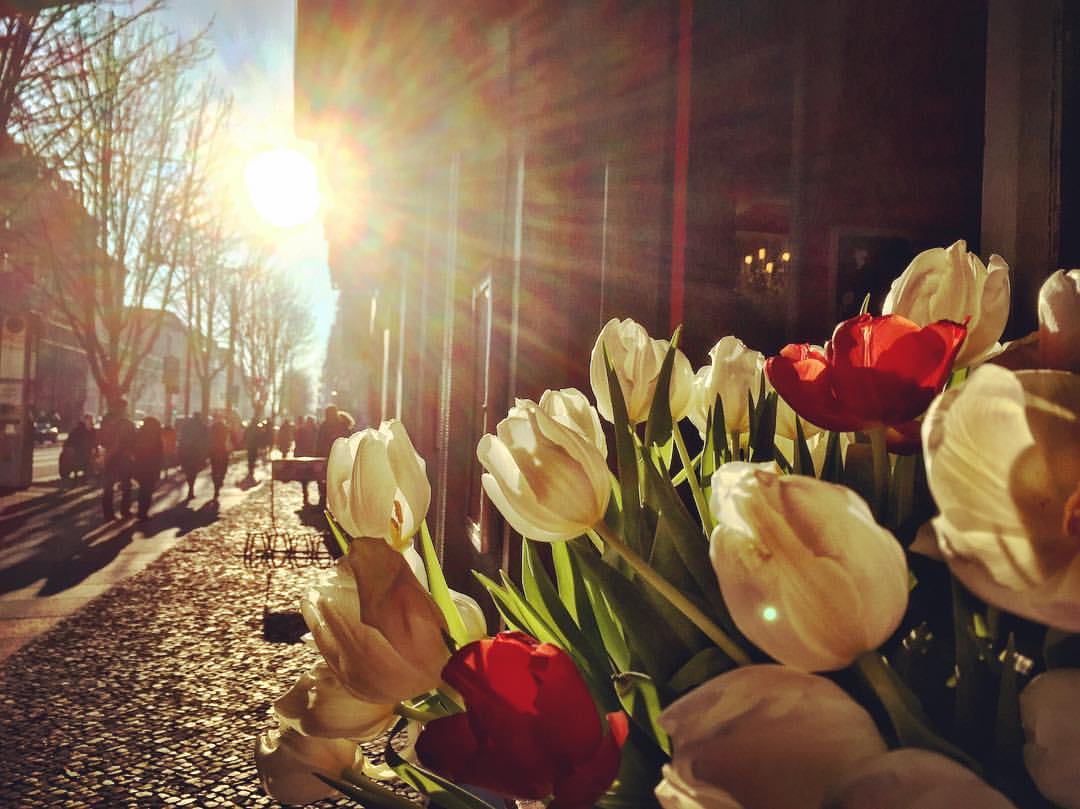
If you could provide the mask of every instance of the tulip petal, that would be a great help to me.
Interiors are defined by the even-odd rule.
[[[607,731],[589,758],[575,765],[569,773],[556,781],[554,789],[555,798],[547,809],[589,809],[617,776],[621,760],[621,750],[629,731],[628,717],[623,712],[613,712],[606,716]]]
[[[786,346],[778,356],[769,358],[765,364],[765,371],[769,381],[779,394],[800,416],[825,429],[840,432],[846,432],[860,429],[862,424],[842,409],[834,391],[832,369],[825,357],[810,346],[805,344]]]
[[[349,502],[351,514],[360,536],[389,538],[394,497],[397,487],[390,470],[387,448],[386,436],[374,429],[369,428],[360,432],[350,485],[350,495]]]
[[[359,439],[359,434],[344,438],[339,438],[333,443],[327,461],[327,501],[328,509],[345,532],[352,537],[362,536],[353,520],[349,506],[350,483],[353,473],[353,464]]]
[[[403,424],[395,419],[384,423],[380,429],[390,432],[390,438],[387,444],[387,459],[392,477],[404,500],[402,504],[405,521],[401,528],[400,540],[410,539],[416,532],[430,507],[431,487],[426,475],[426,467],[423,458],[417,453]]]

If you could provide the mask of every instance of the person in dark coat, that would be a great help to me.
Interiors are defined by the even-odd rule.
[[[187,502],[194,498],[194,487],[198,474],[205,466],[208,453],[208,433],[206,425],[200,412],[196,412],[182,424],[178,437],[179,441],[178,451],[179,461],[188,485]]]
[[[230,449],[230,432],[228,426],[222,419],[218,418],[211,425],[209,433],[209,457],[214,490],[213,501],[217,501],[222,487],[228,466]]]
[[[313,457],[315,453],[318,429],[314,417],[308,415],[302,423],[298,423],[295,433],[295,438],[294,457]]]
[[[277,440],[277,446],[281,454],[281,458],[287,458],[292,447],[294,436],[293,426],[290,420],[286,418],[281,425],[278,431]]]
[[[86,413],[69,432],[61,454],[67,453],[71,455],[69,460],[71,473],[73,480],[81,470],[84,478],[89,475],[92,465],[93,452],[96,445],[96,438],[90,415]]]
[[[328,458],[331,447],[337,438],[348,435],[349,429],[348,421],[339,417],[339,409],[333,405],[328,405],[324,413],[325,419],[318,429],[316,445],[316,456]],[[318,481],[319,501],[319,508],[326,508],[326,484],[325,475]]]
[[[248,474],[248,478],[254,480],[254,471],[258,456],[261,440],[261,435],[262,431],[256,416],[253,416],[246,427],[243,436],[244,444],[247,456]]]
[[[149,509],[153,492],[160,476],[164,458],[164,450],[162,438],[162,430],[160,422],[155,417],[147,417],[135,435],[133,445],[133,458],[132,473],[138,485],[138,519],[145,520],[149,518]]]
[[[103,419],[99,435],[104,454],[102,505],[103,516],[108,521],[116,518],[114,494],[116,485],[120,483],[121,495],[121,516],[128,516],[130,512],[131,498],[131,481],[135,428],[133,423],[127,415],[127,402],[121,399],[117,401]]]

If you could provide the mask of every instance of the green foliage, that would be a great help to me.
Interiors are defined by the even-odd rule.
[[[444,576],[425,520],[421,525],[421,550],[428,581],[428,587],[433,599],[445,618],[451,638],[459,647],[469,641],[462,617],[453,601]]]

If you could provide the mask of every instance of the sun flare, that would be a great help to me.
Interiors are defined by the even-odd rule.
[[[315,166],[305,155],[293,149],[285,148],[275,148],[258,153],[248,161],[244,171],[244,179],[252,204],[259,215],[276,227],[287,228],[306,224],[316,215],[320,200]]]

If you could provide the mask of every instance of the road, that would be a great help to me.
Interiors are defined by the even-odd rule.
[[[38,448],[34,456],[35,483],[27,489],[0,494],[0,661],[27,641],[144,567],[191,531],[214,522],[219,514],[237,503],[269,473],[265,465],[256,470],[256,481],[246,480],[246,465],[238,462],[231,465],[218,503],[211,502],[213,488],[207,469],[197,479],[195,500],[185,503],[186,486],[179,473],[175,471],[156,488],[148,522],[129,518],[105,523],[101,515],[100,488],[58,480],[55,471],[60,445]]]

